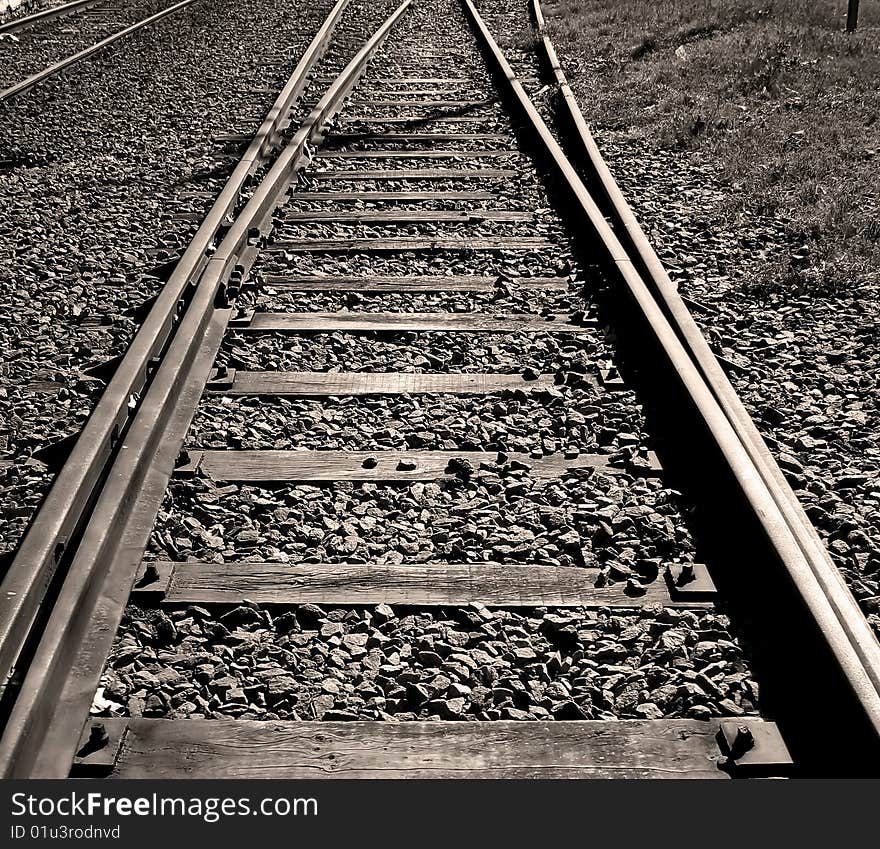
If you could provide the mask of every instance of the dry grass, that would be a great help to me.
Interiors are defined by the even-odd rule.
[[[859,32],[850,36],[843,31],[846,0],[546,0],[543,8],[556,43],[586,116],[595,128],[621,130],[650,146],[696,150],[701,159],[719,166],[737,208],[774,215],[789,223],[794,238],[809,243],[813,261],[809,267],[788,269],[803,285],[829,289],[877,278],[880,227],[880,0],[862,0]]]

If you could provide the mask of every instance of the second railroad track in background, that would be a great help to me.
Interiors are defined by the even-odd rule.
[[[338,1],[153,305],[0,584],[0,673],[5,678],[0,764],[6,777],[735,777],[872,773],[880,731],[878,646],[848,594],[823,572],[810,529],[683,315],[601,161],[584,181],[523,91],[470,0]],[[365,4],[389,17],[372,33],[339,35]],[[581,149],[591,144],[574,103],[565,100]]]
[[[119,41],[189,6],[195,0],[180,0],[172,3],[165,0],[75,0],[71,2],[52,6],[27,16],[16,18],[0,26],[0,103],[21,95],[33,87],[108,48]]]

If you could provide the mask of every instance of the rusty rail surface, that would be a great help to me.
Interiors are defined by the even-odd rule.
[[[700,331],[665,272],[602,160],[566,82],[565,87],[576,123],[607,192],[613,200],[618,222],[633,247],[626,249],[526,93],[471,0],[462,0],[492,61],[572,196],[585,224],[597,234],[608,257],[645,319],[696,407],[755,515],[856,697],[870,725],[880,738],[880,645],[791,490]],[[557,82],[564,78],[550,40],[546,42],[557,71]],[[543,17],[538,15],[543,41]],[[646,266],[651,274],[643,273],[640,266]]]
[[[81,527],[133,413],[128,402],[139,397],[151,376],[153,360],[162,352],[179,321],[180,312],[211,255],[226,218],[239,205],[241,192],[255,170],[266,160],[280,133],[290,124],[289,111],[307,84],[309,72],[325,51],[336,25],[351,0],[337,0],[268,112],[262,124],[158,296],[113,375],[23,539],[13,561],[0,584],[0,683],[6,685],[12,676],[62,558]]]
[[[136,572],[125,559],[126,532],[153,523],[134,508],[140,494],[150,488],[149,475],[156,473],[157,459],[172,467],[177,448],[168,437],[169,422],[174,420],[181,442],[204,384],[195,365],[214,360],[210,346],[218,340],[231,311],[215,307],[217,296],[231,276],[257,253],[252,243],[261,227],[267,226],[293,175],[309,156],[309,143],[318,137],[358,81],[368,63],[413,0],[404,0],[336,78],[268,171],[200,274],[194,295],[130,425],[123,448],[111,466],[105,487],[101,490],[0,741],[0,777],[67,777],[97,683]],[[190,408],[177,402],[185,395]]]

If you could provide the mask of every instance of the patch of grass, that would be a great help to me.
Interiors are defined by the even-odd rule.
[[[549,27],[586,117],[597,130],[619,130],[649,146],[690,151],[701,160],[714,164],[729,184],[734,213],[743,210],[763,212],[785,220],[795,236],[812,242],[826,281],[837,276],[837,269],[860,280],[876,280],[880,247],[880,1],[863,0],[858,33],[844,33],[846,0],[614,0],[543,0]],[[836,290],[836,285],[817,285],[816,291]],[[811,291],[815,280],[802,284]]]
[[[853,274],[858,274],[857,270],[845,264],[830,265],[826,259],[813,259],[807,265],[796,255],[787,259],[768,263],[742,286],[742,291],[758,301],[769,301],[775,296],[784,297],[791,294],[812,296],[827,299],[835,299],[852,294],[850,283]]]

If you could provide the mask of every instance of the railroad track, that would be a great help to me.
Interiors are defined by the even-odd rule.
[[[33,87],[108,48],[117,42],[189,6],[194,0],[184,0],[171,4],[159,1],[74,0],[0,25],[0,103],[21,95]]]
[[[72,2],[49,5],[27,15],[22,14],[14,17],[4,23],[0,24],[0,33],[13,33],[30,27],[39,22],[45,22],[70,15],[102,2],[99,0],[72,0]]]
[[[801,538],[770,490],[771,461],[754,455],[686,334],[678,334],[633,240],[623,245],[571,164],[520,86],[470,0],[405,1],[356,49],[336,32],[349,2],[339,0],[146,318],[6,573],[0,595],[0,672],[6,681],[0,762],[5,776],[222,777],[738,777],[852,772],[847,746],[877,747],[876,654],[840,595],[789,537]],[[819,733],[791,687],[805,667],[838,713],[835,734]],[[680,471],[678,437],[712,492]],[[620,305],[608,290],[632,295]]]

